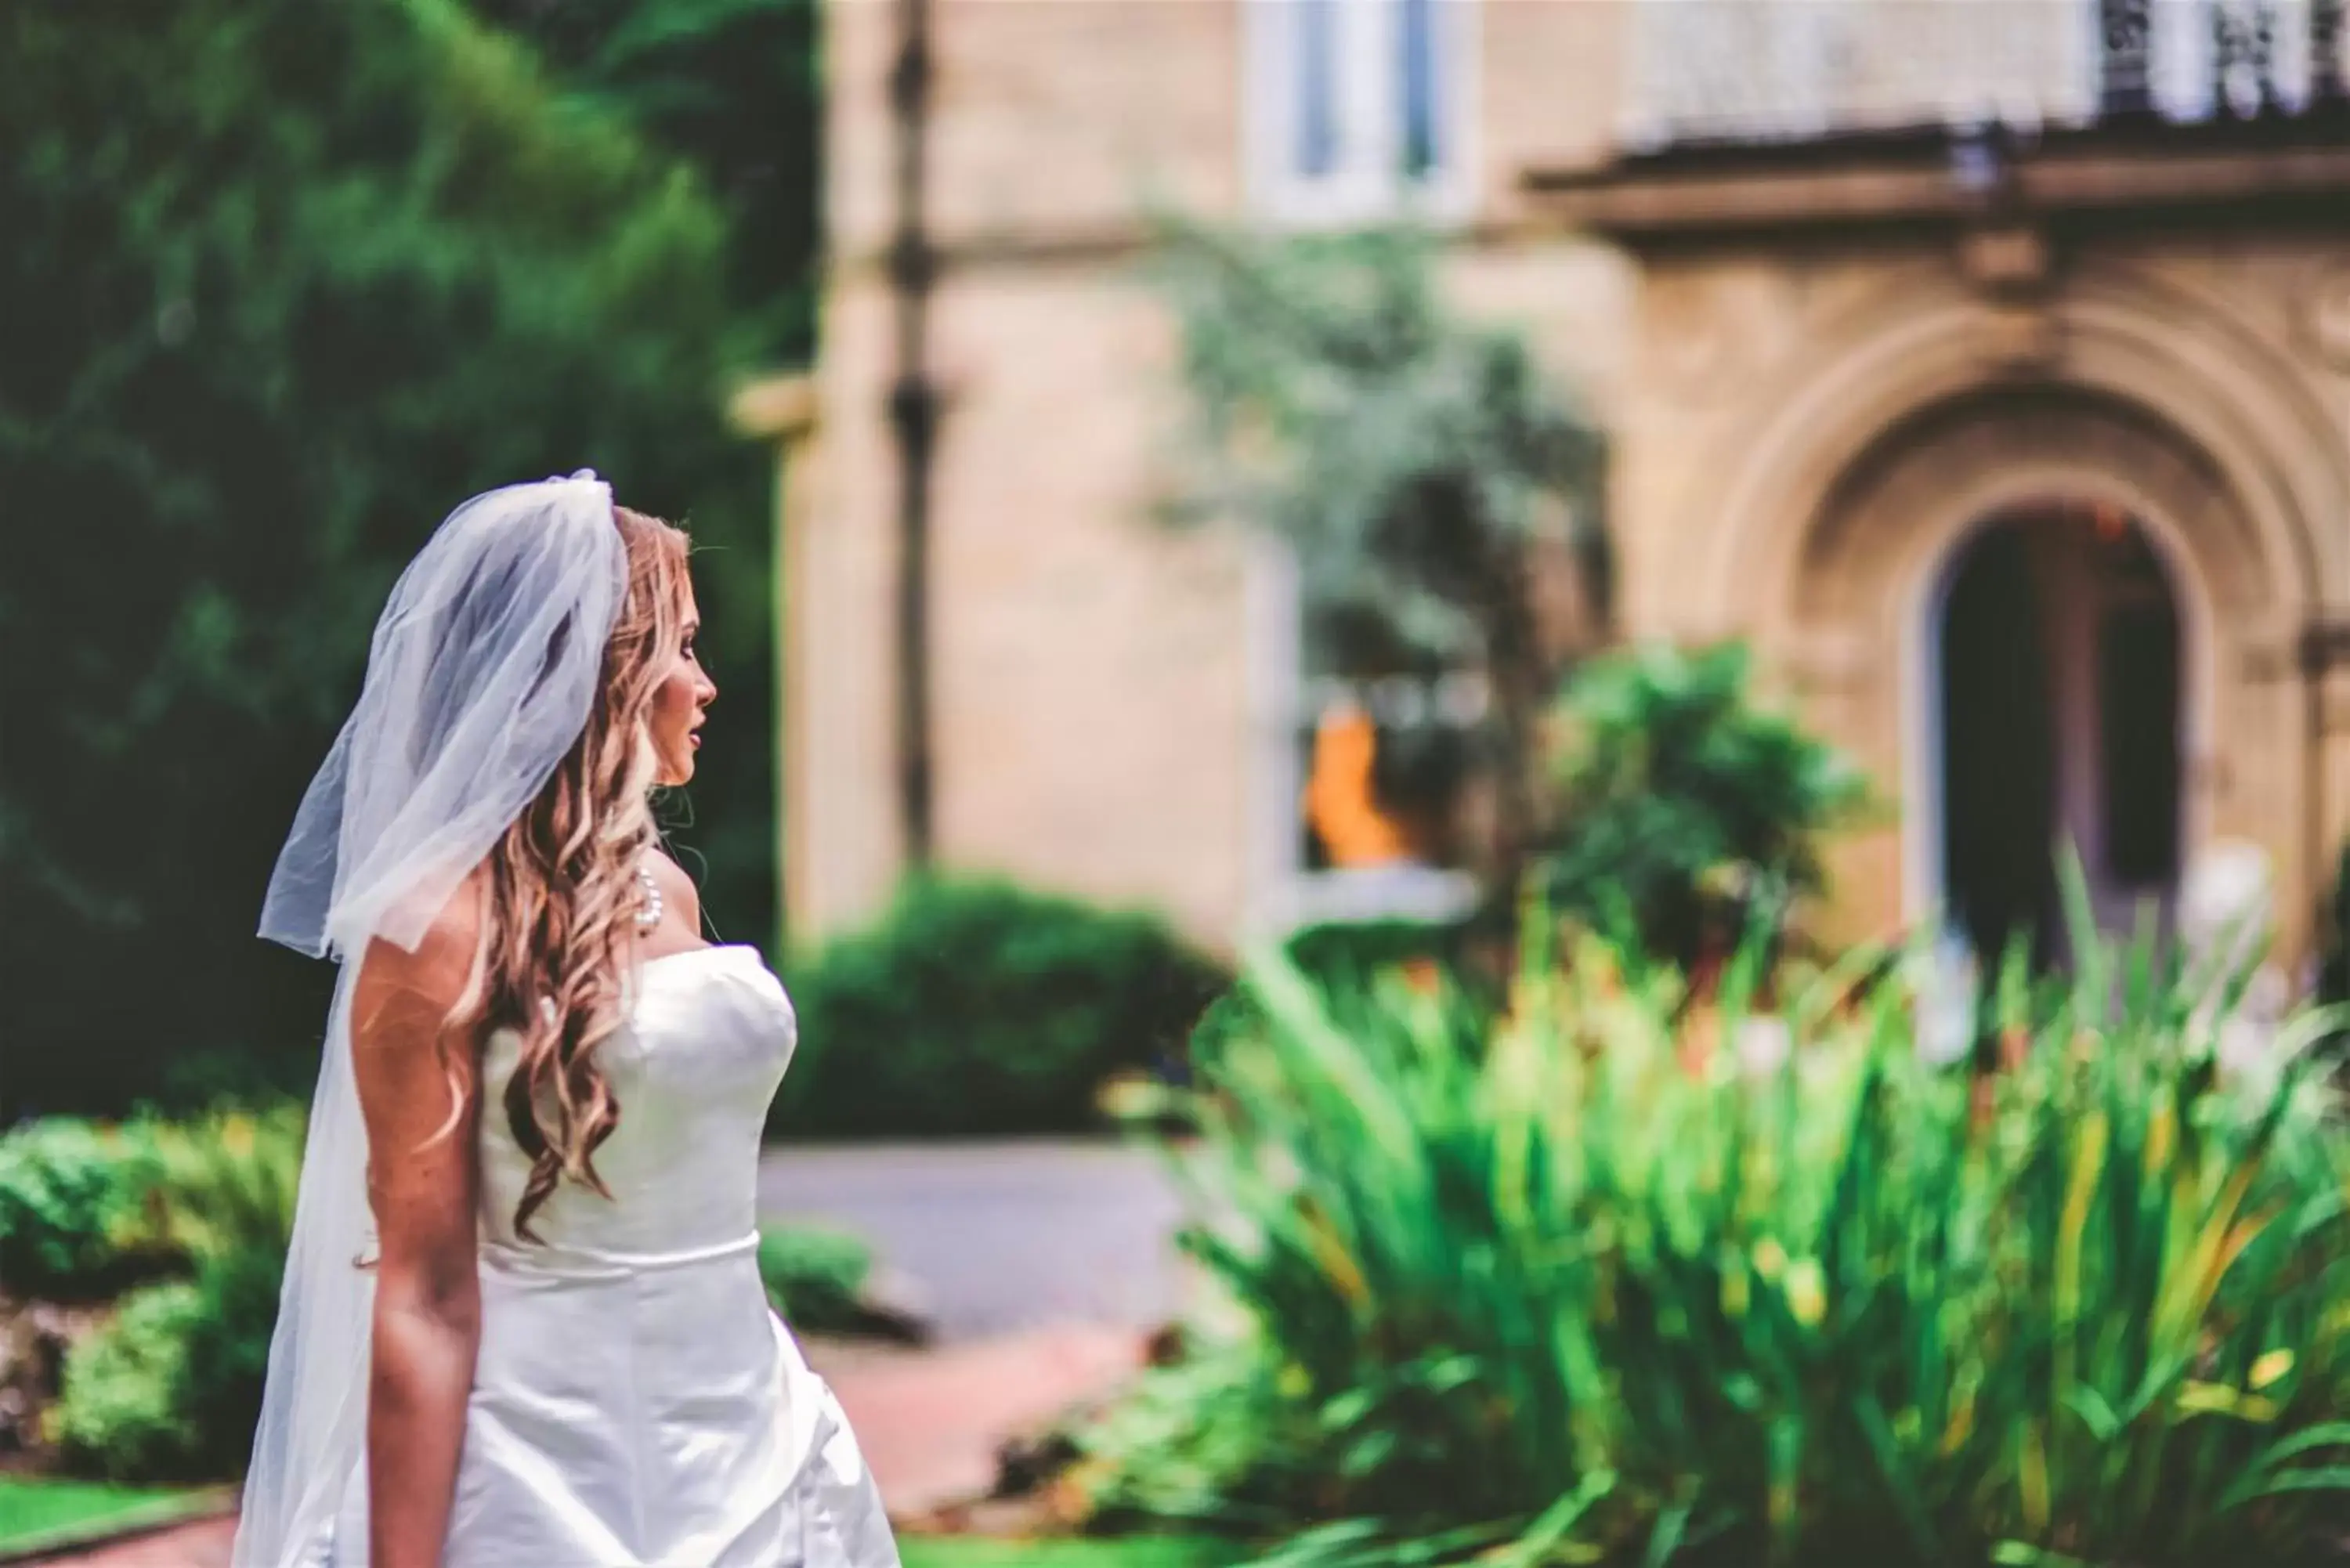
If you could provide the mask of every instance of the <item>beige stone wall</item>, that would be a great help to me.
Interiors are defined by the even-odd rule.
[[[896,457],[885,417],[891,361],[889,298],[878,278],[868,275],[831,291],[827,300],[816,429],[799,455],[783,520],[784,643],[782,793],[785,927],[795,940],[809,940],[854,921],[881,905],[896,883],[901,853],[895,732]]]
[[[1228,946],[1246,925],[1288,825],[1268,821],[1266,750],[1282,730],[1265,712],[1263,591],[1232,538],[1170,536],[1149,519],[1175,412],[1168,324],[1139,283],[1129,242],[1147,199],[1229,218],[1244,207],[1244,12],[1236,0],[935,0],[937,76],[931,137],[932,234],[949,258],[932,317],[932,368],[948,399],[935,476],[932,634],[936,826],[941,858],[1097,898],[1158,906],[1211,945]],[[828,217],[835,259],[818,377],[822,418],[786,527],[793,622],[786,635],[786,908],[803,940],[855,921],[884,899],[899,872],[892,637],[898,476],[884,407],[892,368],[890,300],[878,262],[889,235],[892,167],[887,82],[897,24],[885,0],[834,0],[828,13]],[[1490,3],[1479,8],[1476,240],[1463,240],[1451,278],[1463,303],[1535,331],[1566,378],[1607,398],[1622,371],[1631,275],[1602,246],[1522,233],[1516,171],[1532,161],[1596,157],[1611,120],[1619,6]]]
[[[1477,72],[1478,221],[1504,227],[1523,221],[1529,212],[1518,184],[1529,167],[1567,167],[1601,162],[1612,153],[1626,115],[1627,60],[1638,0],[1481,0],[1477,9],[1479,42]]]
[[[1240,175],[1236,5],[1220,0],[935,0],[928,221],[949,267],[931,310],[930,369],[946,399],[934,483],[931,625],[935,829],[941,859],[1105,898],[1159,904],[1206,936],[1232,929],[1240,903],[1239,602],[1229,550],[1159,535],[1145,523],[1146,452],[1161,337],[1116,250],[1149,196],[1216,213],[1233,209]],[[895,369],[891,298],[879,262],[890,235],[894,171],[889,88],[898,22],[889,0],[834,0],[827,11],[827,215],[833,260],[818,378],[822,417],[797,514],[786,518],[787,556],[801,575],[786,640],[786,912],[796,938],[809,940],[870,914],[900,875],[894,639],[899,473],[885,404]]]
[[[1870,765],[1897,804],[1916,781],[1913,653],[1926,596],[1953,545],[1989,505],[2057,491],[2124,501],[2171,545],[2191,618],[2190,843],[2251,836],[2277,861],[2292,940],[2320,879],[2311,853],[2350,828],[2350,683],[2335,677],[2315,705],[2333,732],[2315,739],[2294,643],[2311,617],[2350,608],[2350,289],[2322,245],[2226,239],[2064,250],[2037,300],[2005,303],[1970,284],[1952,241],[1683,250],[1647,261],[1546,231],[1517,187],[1521,170],[1597,161],[1622,124],[1636,7],[1606,0],[1487,0],[1477,8],[1475,202],[1448,263],[1454,296],[1470,310],[1522,323],[1614,433],[1611,514],[1624,628],[1637,635],[1756,638],[1774,681]],[[933,367],[949,398],[938,466],[932,627],[939,841],[943,857],[1107,898],[1159,904],[1208,941],[1228,942],[1263,888],[1267,836],[1260,605],[1231,541],[1170,538],[1146,520],[1171,412],[1167,325],[1136,285],[1127,241],[1146,192],[1229,217],[1246,206],[1244,13],[1236,0],[939,0],[932,215],[950,263],[935,307]],[[897,470],[883,411],[891,363],[889,298],[875,261],[889,232],[890,4],[831,0],[830,219],[836,252],[820,371],[822,422],[786,546],[795,572],[786,773],[788,909],[802,937],[853,921],[884,898],[899,871],[892,668]],[[1882,931],[1916,910],[1924,848],[1898,822],[1841,846],[1839,928]]]
[[[1150,517],[1170,413],[1169,334],[1161,311],[1130,279],[1094,270],[989,269],[959,278],[941,303],[941,357],[950,370],[951,409],[938,469],[934,619],[939,852],[953,866],[991,867],[1109,901],[1157,905],[1201,934],[1222,938],[1238,929],[1245,907],[1249,737],[1248,636],[1240,554],[1225,535],[1169,530]]]
[[[1195,210],[1224,213],[1237,207],[1241,172],[1240,8],[1234,0],[932,0],[934,62],[929,208],[934,239],[951,247],[985,242],[1028,244],[1094,238],[1129,227],[1145,198],[1170,200]],[[827,149],[828,237],[837,255],[852,260],[875,254],[889,237],[892,167],[887,86],[897,26],[893,0],[829,0],[827,69],[831,96]]]

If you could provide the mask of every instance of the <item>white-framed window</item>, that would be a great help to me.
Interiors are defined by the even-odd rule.
[[[1247,0],[1246,144],[1251,200],[1261,218],[1304,226],[1341,225],[1406,217],[1441,223],[1467,217],[1472,199],[1477,0]]]
[[[1276,938],[1303,926],[1394,919],[1448,922],[1470,914],[1480,894],[1477,880],[1462,867],[1466,836],[1474,832],[1476,778],[1466,759],[1490,700],[1481,672],[1465,669],[1409,675],[1347,673],[1306,635],[1307,605],[1295,558],[1286,547],[1259,535],[1246,545],[1252,739],[1248,922],[1252,937]]]

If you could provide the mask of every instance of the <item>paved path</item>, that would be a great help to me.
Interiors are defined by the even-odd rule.
[[[762,1215],[770,1220],[823,1224],[858,1234],[873,1245],[879,1264],[911,1282],[917,1304],[949,1341],[993,1337],[1069,1322],[1148,1330],[1170,1320],[1183,1302],[1184,1266],[1171,1241],[1180,1213],[1176,1193],[1158,1158],[1149,1150],[1106,1142],[1042,1141],[1011,1143],[785,1147],[769,1152],[761,1168]]]

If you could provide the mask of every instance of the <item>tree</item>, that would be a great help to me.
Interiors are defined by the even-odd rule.
[[[691,163],[728,214],[731,294],[736,313],[752,326],[764,353],[787,362],[805,362],[814,353],[820,256],[823,103],[817,0],[467,0],[475,15],[530,44],[559,81],[600,109],[622,118],[655,146]]]
[[[1541,368],[1521,333],[1457,318],[1438,296],[1431,241],[1405,232],[1270,240],[1177,225],[1160,272],[1179,315],[1191,416],[1177,515],[1231,518],[1283,540],[1300,563],[1309,639],[1326,660],[1356,670],[1482,668],[1492,694],[1486,747],[1496,806],[1489,888],[1505,904],[1541,829],[1536,732],[1559,672],[1562,651],[1544,632],[1542,558],[1567,545],[1591,593],[1605,595],[1605,554],[1598,503],[1604,442],[1588,418]]]
[[[526,44],[567,98],[594,114],[624,121],[650,144],[692,167],[726,216],[729,311],[746,353],[764,363],[803,363],[814,355],[819,281],[822,96],[818,0],[465,0],[473,15]],[[727,743],[705,754],[691,794],[697,819],[677,842],[701,855],[704,903],[721,933],[764,935],[776,929],[775,624],[771,454],[746,443],[710,469],[691,524],[702,565],[703,658],[722,689]]]
[[[211,1047],[272,1045],[310,1060],[327,976],[252,938],[263,887],[296,799],[356,691],[369,626],[396,570],[455,501],[487,485],[594,465],[635,505],[685,514],[741,451],[724,431],[720,402],[740,350],[727,308],[725,219],[695,176],[613,118],[552,90],[530,57],[447,1],[178,0],[169,5],[16,0],[0,19],[0,483],[11,526],[1,583],[0,994],[5,994],[8,1107],[115,1104],[158,1084],[159,1065]]]

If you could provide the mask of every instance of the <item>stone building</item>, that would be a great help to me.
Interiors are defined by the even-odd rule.
[[[1444,233],[1450,290],[1464,309],[1521,324],[1608,429],[1616,629],[1626,636],[1752,639],[1780,691],[1872,769],[1898,813],[1837,846],[1835,919],[1848,931],[1884,931],[1945,907],[1992,922],[2044,907],[2048,843],[2074,840],[2108,910],[2169,893],[2206,846],[2248,840],[2270,857],[2289,946],[2304,940],[2350,802],[2350,133],[2337,0],[831,0],[830,269],[820,366],[808,386],[748,397],[746,420],[785,436],[785,906],[798,936],[839,927],[884,899],[912,850],[1107,899],[1153,903],[1217,946],[1326,910],[1442,902],[1448,882],[1321,867],[1299,807],[1316,718],[1335,702],[1442,710],[1441,691],[1363,692],[1301,661],[1296,578],[1274,551],[1226,535],[1172,535],[1150,522],[1176,408],[1170,322],[1137,277],[1147,202],[1284,227],[1419,218]]]

